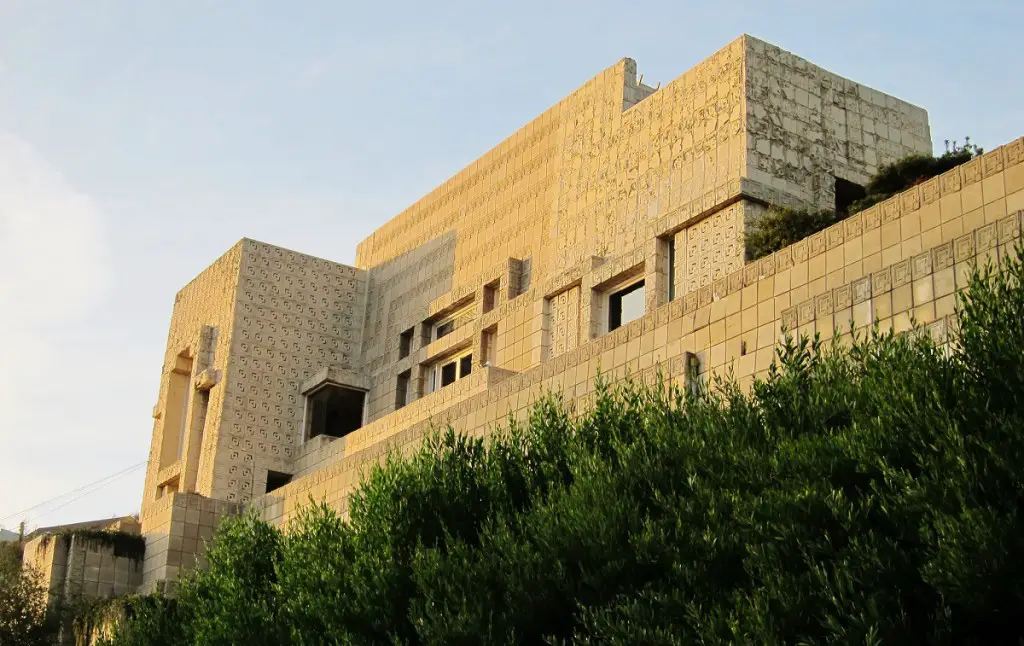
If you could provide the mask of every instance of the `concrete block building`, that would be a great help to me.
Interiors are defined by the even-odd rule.
[[[731,369],[744,384],[767,371],[784,324],[797,334],[872,323],[907,330],[912,316],[943,339],[970,261],[1018,238],[1024,198],[1024,140],[1016,141],[754,263],[745,261],[744,231],[771,204],[838,207],[882,165],[932,148],[926,110],[836,75],[759,39],[744,35],[673,81],[656,89],[638,81],[636,63],[625,58],[590,80],[385,224],[360,244],[352,267],[244,238],[177,293],[159,385],[141,515],[146,544],[142,591],[154,590],[202,561],[203,547],[221,516],[249,507],[282,524],[311,496],[344,511],[361,469],[392,447],[415,448],[432,425],[451,424],[456,430],[478,436],[525,410],[543,390],[553,390],[584,407],[592,396],[596,373],[649,375],[656,370],[681,383]]]

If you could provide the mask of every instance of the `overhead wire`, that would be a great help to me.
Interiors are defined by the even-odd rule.
[[[40,517],[45,516],[101,489],[120,477],[126,475],[148,463],[144,461],[71,490],[15,513],[9,515],[0,519],[0,524],[17,517],[60,500],[76,493],[83,492],[79,495],[55,507],[36,515]]]

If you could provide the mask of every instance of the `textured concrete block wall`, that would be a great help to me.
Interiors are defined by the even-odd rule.
[[[240,275],[232,325],[232,342],[224,386],[224,405],[215,442],[211,442],[214,453],[204,473],[211,486],[199,488],[198,493],[231,502],[244,502],[265,490],[267,470],[290,473],[292,460],[303,439],[304,402],[300,385],[324,367],[351,368],[359,364],[367,279],[361,270],[247,239],[243,244]]]
[[[193,359],[192,372],[186,377],[189,385],[194,375],[206,368],[224,373],[231,350],[231,332],[243,244],[241,241],[176,294],[154,413],[153,437],[142,499],[143,511],[158,498],[160,485],[176,480],[180,483],[186,479],[186,460],[180,459],[164,465],[165,448],[173,455],[177,454],[179,437],[177,428],[168,428],[168,420],[175,421],[175,411],[169,410],[169,386],[172,382],[172,374],[179,364],[178,357],[184,354]],[[224,404],[223,389],[214,388],[210,391],[206,415],[210,420],[205,425],[205,439],[190,435],[183,444],[182,457],[191,455],[196,458],[191,476],[198,479],[198,487],[208,492],[213,492],[209,468],[200,473],[200,463],[208,465],[213,457],[219,421]],[[193,396],[183,414],[191,420],[197,411],[197,398]]]
[[[772,344],[783,306],[839,286],[834,253],[808,267],[808,281],[777,295],[774,281],[757,285],[754,306],[742,240],[744,227],[771,203],[829,204],[837,177],[861,181],[880,164],[928,147],[927,115],[921,109],[837,76],[746,35],[658,90],[639,82],[635,63],[627,58],[599,74],[389,222],[358,246],[356,269],[245,239],[179,293],[168,341],[142,516],[148,543],[147,581],[173,577],[192,548],[168,544],[182,529],[173,519],[177,503],[195,494],[235,504],[256,504],[271,518],[285,519],[309,493],[342,505],[361,468],[380,455],[386,441],[412,447],[431,423],[452,420],[463,430],[481,432],[511,411],[521,413],[543,387],[555,385],[572,398],[586,397],[599,363],[606,371],[647,370],[658,362],[678,368],[684,346],[700,353],[711,370],[738,358],[757,371]],[[335,442],[323,437],[303,442],[304,382],[326,370],[349,371],[366,390],[366,426]],[[181,459],[167,464],[164,423],[178,414],[168,410],[170,375],[180,372],[182,351],[190,357],[188,431]],[[609,290],[643,278],[648,316],[607,334]],[[468,351],[477,363],[471,376],[432,393],[425,387],[430,367]],[[849,245],[841,276],[879,269]],[[297,481],[264,498],[268,470],[294,474]],[[454,331],[440,340],[429,337],[433,324],[458,315]],[[397,397],[400,374],[409,383],[404,407]],[[412,335],[408,356],[402,356],[402,335]],[[685,333],[677,321],[694,321]]]
[[[196,494],[175,493],[166,496],[147,510],[148,516],[143,517],[144,535],[146,542],[145,559],[140,569],[139,591],[146,593],[153,593],[162,582],[177,582],[180,573],[189,569],[206,565],[204,554],[215,528],[224,517],[238,512],[239,505],[225,501],[215,500]]]
[[[753,38],[745,39],[746,84],[745,106],[747,142],[744,175],[751,182],[776,189],[802,203],[831,209],[834,204],[834,176],[863,185],[881,166],[913,153],[932,153],[932,144],[927,114],[925,110],[830,72],[778,47]]]
[[[1008,252],[1020,237],[1024,199],[1024,139],[1020,139],[843,221],[831,228],[660,305],[640,319],[556,356],[523,373],[511,374],[483,392],[467,392],[431,403],[429,420],[382,420],[350,435],[344,451],[305,456],[310,469],[293,483],[252,503],[270,520],[284,523],[311,495],[344,510],[363,469],[382,458],[388,445],[413,451],[432,428],[448,423],[461,432],[480,435],[504,423],[510,413],[524,419],[532,401],[549,389],[584,407],[589,404],[598,371],[617,379],[629,374],[651,379],[657,370],[683,385],[686,379],[685,353],[697,354],[703,379],[731,370],[744,386],[767,372],[784,325],[795,334],[849,335],[850,323],[861,333],[876,322],[882,329],[909,330],[913,319],[943,343],[954,321],[955,292],[963,288],[972,266]],[[592,269],[578,278],[570,271],[563,279],[593,288],[633,266],[632,258]]]

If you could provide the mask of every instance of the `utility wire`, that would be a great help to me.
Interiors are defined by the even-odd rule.
[[[35,517],[38,519],[50,514],[84,497],[92,494],[109,485],[121,477],[135,470],[146,463],[143,463],[128,470],[122,472],[112,477],[106,482],[67,501],[47,511],[43,512]]]
[[[43,513],[43,515],[48,514],[69,504],[109,484],[115,479],[139,468],[148,462],[143,461],[125,469],[59,495],[20,511],[0,519],[0,524],[29,512],[57,501],[70,495],[80,492],[96,485],[101,485],[92,491],[88,491],[57,507]]]

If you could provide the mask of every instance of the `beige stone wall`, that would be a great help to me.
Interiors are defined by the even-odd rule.
[[[324,367],[350,368],[359,363],[366,289],[365,271],[250,240],[244,240],[230,353],[224,385],[224,404],[217,428],[215,451],[198,492],[203,495],[232,502],[242,502],[265,491],[267,469],[291,474],[296,449],[302,444],[304,404],[300,385]]]
[[[48,604],[53,604],[59,599],[63,589],[63,584],[67,563],[67,545],[52,537],[43,535],[25,542],[22,561],[23,566],[34,568],[41,575],[43,583],[47,590]]]
[[[371,383],[368,419],[375,420],[394,411],[397,376],[411,367],[398,358],[399,335],[411,328],[420,347],[421,324],[451,304],[480,295],[481,286],[496,279],[502,283],[499,307],[516,295],[510,263],[525,261],[533,282],[572,271],[595,258],[602,262],[637,253],[650,257],[645,270],[658,285],[649,291],[652,306],[665,288],[648,245],[652,234],[677,236],[677,249],[689,263],[677,269],[676,291],[710,283],[743,265],[743,226],[769,202],[833,201],[834,175],[861,182],[881,164],[911,151],[929,151],[927,116],[923,110],[830,73],[756,39],[745,35],[658,90],[638,84],[636,64],[627,58],[598,75],[381,228],[359,246],[356,265],[368,268],[368,300],[361,368]],[[509,306],[514,312],[495,321],[498,366],[521,372],[537,365],[559,340],[548,336],[544,316],[529,303]],[[429,351],[412,362],[414,367],[434,356]],[[687,226],[713,214],[697,228]],[[592,306],[583,294],[579,306]]]
[[[223,388],[210,389],[206,415],[202,415],[200,400],[194,396],[193,379],[205,370],[222,374],[226,368],[231,348],[231,332],[243,246],[241,241],[176,294],[159,387],[158,401],[154,407],[154,429],[143,497],[143,511],[159,497],[158,489],[167,482],[177,481],[176,489],[184,489],[186,480],[199,481],[199,486],[210,492],[209,466],[215,453],[216,424],[224,405]],[[168,397],[173,384],[193,394],[183,412],[178,397]],[[177,459],[181,415],[192,423],[184,443],[181,457]],[[187,361],[178,361],[181,354],[189,356],[192,362],[187,374],[174,373],[177,367],[187,365]],[[212,421],[206,425],[206,416]]]
[[[146,548],[145,560],[140,569],[139,590],[144,593],[150,593],[156,590],[162,581],[177,581],[180,572],[198,566],[203,568],[206,564],[204,553],[216,526],[225,516],[237,513],[239,508],[237,504],[209,498],[195,494],[174,493],[166,496],[150,507],[142,520],[145,528]]]
[[[835,205],[834,176],[864,185],[880,166],[913,153],[932,153],[932,143],[926,110],[834,74],[776,46],[748,37],[745,41],[746,64],[745,125],[747,136],[744,176],[753,183],[777,190],[798,202],[831,208]]]
[[[243,502],[265,489],[267,469],[289,473],[296,448],[302,444],[304,405],[300,384],[324,367],[350,368],[359,364],[366,291],[365,271],[245,239],[178,293],[172,320],[158,405],[154,408],[156,421],[144,496],[143,517],[160,496],[176,492],[197,493],[231,502]],[[189,430],[179,459],[168,462],[167,455],[175,456],[178,434],[164,429],[179,426],[183,417]],[[173,386],[188,392],[186,407],[181,411]],[[158,487],[169,482],[175,483],[161,494]],[[185,365],[187,374],[179,374]]]
[[[629,374],[651,379],[657,369],[681,384],[685,382],[685,355],[693,352],[700,360],[702,379],[731,370],[744,386],[767,372],[784,325],[797,334],[820,332],[827,339],[835,329],[848,330],[851,320],[860,332],[876,321],[882,329],[907,330],[913,318],[941,342],[947,339],[957,290],[964,288],[972,264],[1005,254],[1020,237],[1024,200],[1024,139],[1020,139],[843,221],[835,226],[655,308],[639,320],[584,343],[523,373],[510,375],[484,391],[430,402],[431,419],[420,421],[387,418],[349,435],[346,451],[305,456],[309,474],[254,503],[270,521],[284,522],[311,496],[346,510],[348,495],[358,483],[360,471],[383,456],[388,444],[412,451],[430,429],[444,423],[469,434],[480,435],[505,422],[509,413],[522,417],[539,394],[550,389],[585,407],[593,395],[593,380],[599,370],[617,379]],[[569,284],[579,280],[582,290],[593,290],[634,265],[625,259],[562,278]]]
[[[137,555],[119,553],[115,544],[101,538],[70,534],[45,534],[28,541],[25,546],[24,565],[33,567],[42,573],[48,596],[47,604],[52,612],[61,612],[83,601],[129,595],[139,590],[143,582],[143,562]],[[73,643],[70,616],[64,616],[57,642],[64,644]]]

